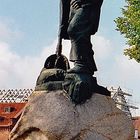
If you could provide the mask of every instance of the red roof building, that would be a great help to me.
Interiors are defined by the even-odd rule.
[[[21,115],[24,108],[26,104],[27,103],[0,103],[0,140],[8,140],[8,136],[10,132],[13,128],[17,122]]]
[[[135,134],[137,138],[138,136],[138,140],[140,140],[140,117],[133,117],[133,122],[135,129]]]

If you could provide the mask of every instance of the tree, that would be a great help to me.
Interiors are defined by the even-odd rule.
[[[128,4],[123,8],[122,9],[122,17],[120,17],[116,18],[115,23],[116,21],[117,28],[116,30],[120,31],[120,33],[124,35],[127,40],[127,43],[130,47],[124,50],[124,54],[129,56],[131,60],[133,57],[136,61],[140,63],[140,0],[126,0],[126,4]]]

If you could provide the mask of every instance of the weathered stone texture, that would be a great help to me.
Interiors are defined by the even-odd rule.
[[[82,105],[75,106],[70,100],[70,99],[64,91],[58,90],[60,91],[45,92],[47,91],[40,91],[34,92],[30,99],[30,100],[26,107],[22,117],[18,124],[13,130],[11,134],[11,140],[133,140],[133,132],[134,132],[131,120],[121,111],[116,107],[114,101],[109,97],[103,95],[97,94],[93,94],[92,98]]]

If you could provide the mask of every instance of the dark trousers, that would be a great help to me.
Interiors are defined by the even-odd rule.
[[[93,26],[94,22],[92,18],[92,6],[90,5],[82,5],[82,7],[76,10],[72,8],[71,7],[70,13],[69,24],[68,28],[68,32],[71,42],[70,60],[74,62],[77,61],[81,63],[85,66],[89,68],[91,72],[97,71],[96,65],[93,57],[94,53],[92,49],[92,45],[90,39],[91,35],[91,31],[93,31]]]

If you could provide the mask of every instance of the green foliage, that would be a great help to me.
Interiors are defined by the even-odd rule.
[[[129,56],[131,60],[133,58],[138,62],[140,62],[140,0],[126,0],[127,6],[126,5],[123,9],[122,7],[122,17],[118,17],[115,21],[117,25],[117,30],[127,38],[127,43],[130,47],[127,49],[125,49],[124,54]]]

